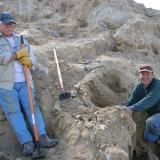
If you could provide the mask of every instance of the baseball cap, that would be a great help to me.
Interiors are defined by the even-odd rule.
[[[7,12],[1,12],[0,15],[0,21],[5,24],[11,23],[15,23],[16,25],[16,20],[15,22],[14,18],[11,13]]]
[[[138,70],[139,74],[141,72],[147,71],[145,72],[153,72],[153,68],[148,64],[144,64],[139,67],[139,72]]]

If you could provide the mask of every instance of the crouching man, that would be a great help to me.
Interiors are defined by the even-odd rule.
[[[145,65],[141,65],[138,71],[139,73],[139,78],[140,82],[136,85],[132,92],[130,97],[128,101],[128,105],[127,105],[129,110],[135,112],[142,112],[146,111],[149,113],[150,117],[146,120],[146,124],[144,134],[144,139],[150,143],[154,143],[159,141],[160,139],[160,80],[154,77],[153,69],[150,65],[144,64]]]

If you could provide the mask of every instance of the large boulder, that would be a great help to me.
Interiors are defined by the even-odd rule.
[[[156,54],[159,54],[160,50],[160,46],[159,35],[158,25],[155,23],[148,21],[148,18],[141,16],[137,16],[129,20],[128,21],[128,22],[118,29],[113,36],[113,37],[118,45],[125,46],[125,45],[132,48],[145,49],[150,51]]]

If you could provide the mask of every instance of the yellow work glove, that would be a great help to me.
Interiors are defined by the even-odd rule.
[[[26,49],[24,48],[21,49],[15,53],[16,57],[16,59],[19,59],[24,57],[28,57],[28,53]]]
[[[32,66],[33,65],[31,60],[27,57],[22,57],[24,58],[20,58],[19,61],[22,65],[28,65],[26,66],[30,69]]]

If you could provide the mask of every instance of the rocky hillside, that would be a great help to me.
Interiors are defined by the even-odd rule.
[[[145,120],[148,115],[140,113],[132,115],[120,110],[120,105],[124,105],[134,85],[137,81],[137,69],[141,63],[149,63],[153,65],[156,77],[160,75],[159,65],[160,61],[160,11],[145,8],[143,4],[138,4],[132,0],[52,0],[0,0],[0,11],[9,11],[13,13],[17,21],[17,34],[22,34],[28,39],[37,58],[38,62],[33,71],[33,75],[37,93],[37,101],[43,113],[45,119],[47,130],[50,136],[57,136],[60,140],[60,144],[54,148],[46,151],[47,155],[46,160],[131,160],[141,160],[145,159],[153,160],[157,160],[157,146],[149,144],[143,141],[143,131]],[[3,114],[1,112],[0,121],[0,159],[24,159],[21,154],[21,149]],[[71,91],[72,96],[69,100],[62,103],[58,102],[58,96],[60,92],[57,71],[53,52],[54,46],[56,49],[66,90]]]

